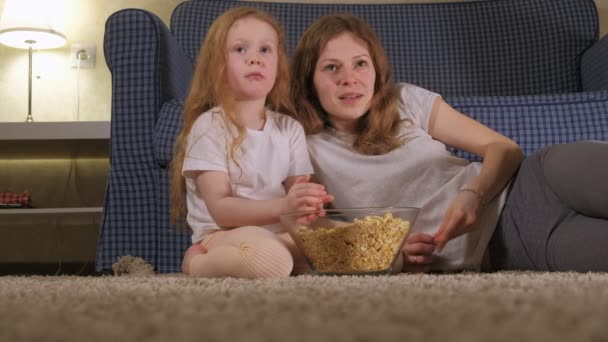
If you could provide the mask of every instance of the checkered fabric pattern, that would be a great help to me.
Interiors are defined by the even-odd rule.
[[[584,91],[589,91],[608,90],[608,35],[605,35],[602,39],[592,46],[583,56],[581,62],[582,85]]]
[[[110,166],[97,253],[96,267],[98,271],[110,271],[112,265],[120,256],[129,255],[141,257],[153,265],[158,272],[174,272],[179,269],[180,261],[184,248],[188,245],[189,234],[169,226],[167,196],[167,171],[159,166],[155,158],[155,132],[159,112],[163,103],[163,97],[171,93],[161,87],[170,81],[160,64],[166,65],[167,53],[161,52],[169,31],[156,16],[141,10],[125,10],[113,14],[107,21],[104,42],[107,63],[112,73],[113,82]],[[186,59],[185,70],[191,70],[191,63]]]
[[[286,28],[289,52],[293,51],[298,38],[307,26],[319,15],[337,12],[349,12],[362,16],[378,31],[391,61],[396,81],[406,81],[441,93],[457,108],[518,141],[528,153],[547,144],[588,138],[607,140],[606,93],[520,96],[525,94],[576,93],[581,90],[580,59],[586,64],[584,70],[591,70],[605,64],[603,42],[596,46],[598,22],[593,0],[503,0],[432,4],[320,4],[247,2],[215,0],[195,0],[181,3],[173,13],[171,33],[157,16],[143,10],[129,9],[116,12],[107,20],[104,44],[106,61],[112,73],[112,115],[110,168],[99,240],[96,267],[98,271],[111,271],[112,264],[122,255],[140,256],[154,266],[157,272],[179,272],[182,254],[190,244],[190,234],[185,227],[171,226],[169,219],[169,179],[168,166],[173,154],[173,144],[181,126],[182,106],[192,75],[193,64],[206,30],[214,19],[227,8],[238,5],[258,6],[277,16]]]
[[[173,158],[174,146],[175,140],[182,127],[183,107],[183,102],[175,99],[164,104],[160,112],[157,127],[154,133],[155,138],[156,154],[155,154],[157,163],[162,167],[167,167]]]
[[[462,97],[446,98],[447,102],[455,108],[476,120],[511,138],[520,145],[526,156],[543,147],[554,144],[571,142],[581,140],[595,140],[608,141],[608,91],[596,92],[579,93],[556,95],[547,95],[504,97]],[[458,156],[477,161],[481,159],[469,153],[457,150],[453,150]]]
[[[9,205],[17,205],[21,207],[31,207],[31,194],[27,191],[21,193],[7,192],[0,192],[0,204]]]
[[[383,42],[392,65],[395,80],[412,83],[448,96],[485,96],[541,94],[576,92],[581,90],[578,62],[582,53],[597,40],[598,20],[593,0],[509,0],[505,1],[477,1],[461,3],[424,4],[321,4],[246,2],[245,4],[261,8],[275,15],[285,27],[289,53],[293,50],[301,34],[318,16],[339,12],[348,12],[365,18],[376,31]],[[173,12],[171,30],[193,61],[195,59],[207,29],[216,17],[230,7],[244,5],[241,1],[196,0],[180,4]]]

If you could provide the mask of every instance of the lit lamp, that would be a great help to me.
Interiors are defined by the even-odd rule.
[[[59,1],[39,0],[5,0],[4,10],[0,19],[0,43],[16,48],[28,49],[29,55],[28,102],[28,113],[26,122],[32,122],[32,49],[49,49],[61,47],[66,43],[65,35],[59,31],[58,25],[62,25],[62,19],[57,15],[62,13],[63,9]]]

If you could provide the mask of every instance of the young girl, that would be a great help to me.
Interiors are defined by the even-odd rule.
[[[283,33],[277,21],[269,15],[256,9],[239,7],[229,10],[217,18],[210,28],[200,51],[191,88],[185,103],[183,128],[178,138],[172,173],[172,210],[174,218],[182,217],[187,208],[187,221],[192,231],[192,245],[184,255],[181,271],[194,276],[219,277],[227,276],[248,278],[284,277],[303,270],[304,264],[293,242],[279,223],[279,216],[286,212],[316,209],[331,199],[321,185],[308,182],[312,169],[307,150],[303,128],[297,121],[277,111],[289,110],[289,77]]]

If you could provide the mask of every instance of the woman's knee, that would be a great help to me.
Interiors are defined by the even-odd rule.
[[[580,141],[574,143],[554,145],[547,149],[542,165],[543,173],[549,186],[554,193],[570,207],[586,215],[596,217],[608,217],[608,196],[604,196],[608,191],[608,178],[604,175],[608,174],[608,143],[596,141]]]

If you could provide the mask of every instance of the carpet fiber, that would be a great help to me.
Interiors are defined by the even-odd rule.
[[[327,277],[305,276],[276,280],[200,279],[177,275],[77,277],[73,276],[0,277],[0,341],[25,341],[247,341],[466,341],[608,341],[608,274],[544,273],[505,273],[488,274],[408,275],[367,277]]]

